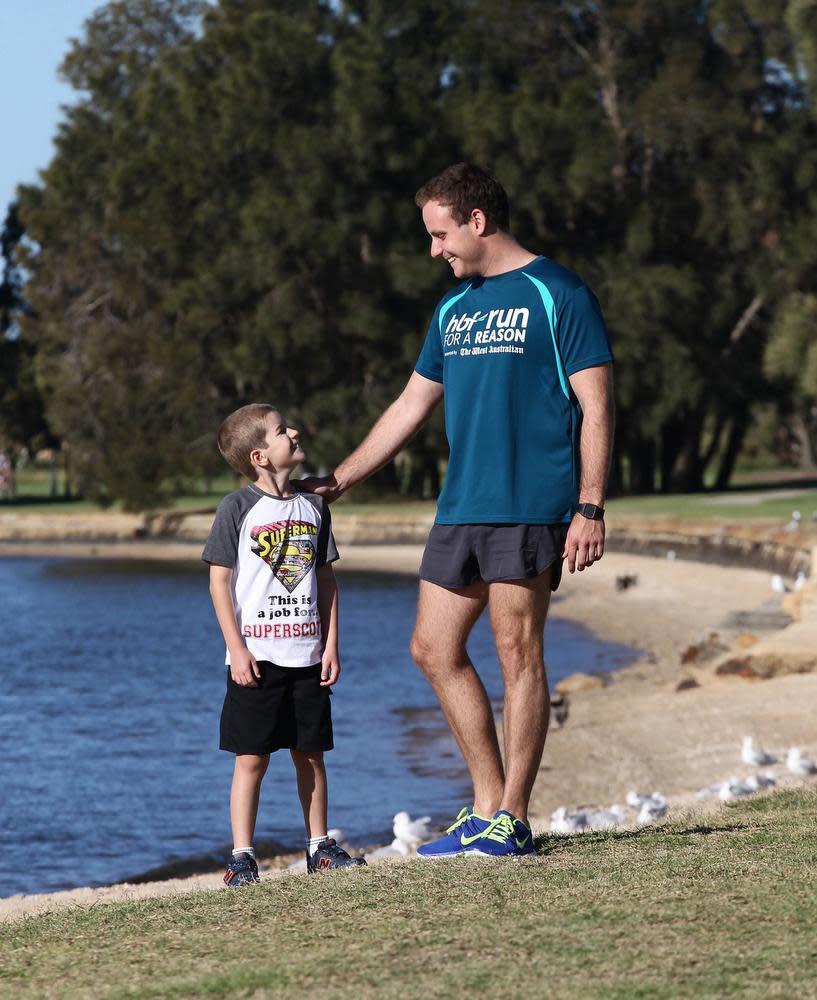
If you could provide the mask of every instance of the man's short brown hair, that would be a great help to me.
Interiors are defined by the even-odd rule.
[[[468,221],[474,208],[482,210],[488,220],[501,229],[509,229],[509,202],[505,190],[492,174],[480,166],[465,161],[450,166],[422,186],[415,195],[415,202],[421,209],[428,202],[433,200],[448,208],[455,222],[461,226]]]
[[[265,447],[267,430],[266,419],[269,414],[278,412],[274,405],[263,403],[254,403],[243,406],[229,415],[221,424],[217,437],[219,450],[227,462],[234,470],[252,481],[256,480],[257,474],[250,460],[250,453],[255,449]]]

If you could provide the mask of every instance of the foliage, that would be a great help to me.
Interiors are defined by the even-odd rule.
[[[18,214],[18,206],[14,202],[9,208],[0,237],[0,253],[3,263],[2,281],[0,285],[0,449],[13,453],[16,449],[25,448],[30,452],[39,447],[53,443],[45,421],[43,402],[36,384],[34,344],[20,335],[16,320],[27,308],[23,295],[23,279],[14,260],[14,251],[25,235]]]
[[[410,195],[432,173],[465,156],[490,164],[510,191],[514,230],[523,244],[577,269],[599,294],[615,340],[619,418],[617,486],[638,491],[701,489],[708,469],[718,486],[726,486],[758,403],[778,402],[784,418],[809,423],[810,378],[780,368],[794,326],[807,331],[809,298],[814,294],[817,149],[810,82],[815,76],[814,1],[719,0],[690,4],[617,0],[591,4],[554,0],[414,0],[410,3],[241,0],[117,0],[95,12],[62,67],[79,96],[58,131],[56,154],[39,187],[21,188],[21,214],[32,243],[24,256],[32,314],[21,322],[32,345],[52,429],[70,443],[85,494],[140,505],[156,502],[183,477],[220,468],[212,438],[222,416],[250,399],[271,399],[304,432],[313,466],[332,465],[353,445],[406,381],[446,273],[425,254],[425,236]],[[399,482],[410,492],[434,491],[445,446],[439,417],[413,441]]]

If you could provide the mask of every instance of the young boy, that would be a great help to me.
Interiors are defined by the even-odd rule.
[[[339,677],[337,588],[331,563],[338,558],[328,508],[320,497],[292,490],[289,475],[305,458],[297,433],[270,404],[249,404],[226,417],[218,433],[218,447],[229,465],[252,482],[222,500],[201,558],[210,565],[210,593],[227,648],[227,690],[220,723],[220,748],[236,754],[230,801],[234,850],[223,881],[230,887],[259,881],[253,843],[261,783],[272,751],[290,749],[307,831],[307,870],[311,872],[366,864],[362,858],[353,858],[327,836],[327,783],[322,752],[334,748],[329,692]]]

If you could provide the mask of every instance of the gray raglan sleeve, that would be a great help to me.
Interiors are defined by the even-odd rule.
[[[318,498],[319,502],[318,510],[321,516],[321,522],[318,534],[316,569],[340,559],[332,531],[330,507],[322,498]]]
[[[241,505],[237,503],[234,493],[224,498],[217,508],[216,515],[202,554],[202,560],[209,564],[232,568],[236,566],[241,513]]]

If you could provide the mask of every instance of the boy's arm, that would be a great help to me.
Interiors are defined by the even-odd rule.
[[[231,675],[234,681],[241,686],[257,687],[261,675],[256,660],[247,648],[239,631],[233,604],[232,591],[232,576],[233,570],[227,567],[211,564],[210,569],[210,592],[215,611],[229,654]]]
[[[324,644],[321,666],[321,686],[330,686],[336,683],[339,678],[341,668],[338,647],[338,590],[334,573],[331,563],[326,563],[317,570],[318,596],[318,607]]]

